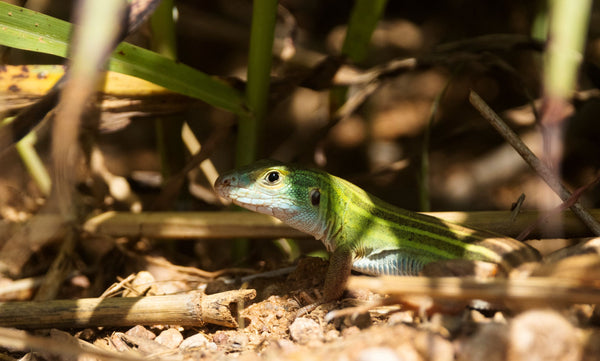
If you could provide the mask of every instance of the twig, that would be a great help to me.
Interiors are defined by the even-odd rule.
[[[104,181],[108,188],[109,192],[113,198],[128,205],[130,210],[133,212],[140,212],[142,209],[142,205],[140,199],[132,190],[127,181],[124,177],[113,174],[106,166],[106,160],[103,153],[97,145],[92,145],[92,148],[90,152],[90,167],[92,172],[100,177]]]
[[[42,337],[32,335],[25,331],[17,330],[6,328],[0,328],[0,346],[14,350],[46,352],[55,355],[59,355],[64,356],[59,359],[78,359],[84,356],[90,356],[94,359],[103,360],[140,361],[149,359],[146,357],[137,356],[125,353],[110,352],[96,347],[85,347],[81,344],[75,345],[71,343],[57,342],[53,337]]]
[[[103,299],[113,297],[122,291],[122,287],[123,288],[136,277],[136,274],[131,274],[124,279],[120,279],[118,283],[114,284],[112,284],[109,288],[105,290],[101,296],[99,298]]]
[[[64,218],[55,213],[50,213],[46,211],[42,211],[17,227],[12,227],[15,231],[0,250],[0,272],[15,275],[20,274],[22,268],[34,252],[51,241],[64,237],[67,231],[67,224]]]
[[[13,281],[7,284],[3,283],[0,288],[0,300],[7,300],[11,294],[22,293],[20,294],[32,292],[33,294],[33,289],[37,288],[42,283],[43,279],[42,277],[32,277],[30,278],[26,278]],[[15,298],[10,297],[11,300]]]
[[[226,137],[228,135],[231,128],[231,124],[225,125],[227,126],[218,127],[204,143],[198,152],[192,156],[192,157],[182,169],[167,180],[160,194],[154,202],[152,209],[157,210],[167,208],[170,203],[176,198],[180,191],[188,173],[197,167],[211,155],[214,150]]]
[[[516,202],[514,202],[511,206],[511,222],[514,222],[521,210],[521,208],[524,202],[526,197],[524,193],[521,193]]]
[[[143,297],[93,298],[88,299],[20,302],[12,302],[0,303],[0,326],[32,329],[47,328],[63,328],[99,326],[126,326],[164,324],[196,326],[204,322],[229,327],[237,327],[237,317],[235,309],[230,308],[231,303],[237,305],[239,301],[246,302],[256,297],[256,291],[251,289],[224,292],[210,295],[204,295],[198,292],[179,295],[153,296]]]
[[[87,220],[83,228],[87,232],[98,235],[113,236],[117,235],[138,237],[143,235],[155,238],[225,238],[246,237],[250,238],[289,237],[306,237],[302,232],[294,230],[275,219],[267,216],[246,212],[146,212],[135,214],[124,212],[108,212]]]
[[[471,91],[469,97],[471,103],[492,125],[519,154],[563,201],[567,201],[571,197],[570,193],[559,180],[554,175],[550,169],[536,157],[533,153],[487,104],[481,98],[477,93]],[[585,224],[586,224],[595,235],[600,236],[600,225],[583,207],[579,202],[575,202],[570,208],[581,220]]]
[[[354,113],[367,99],[371,95],[382,85],[382,81],[375,80],[375,81],[365,84],[349,98],[348,98],[344,104],[337,109],[327,124],[322,127],[315,136],[318,141],[315,147],[314,158],[316,164],[323,166],[326,162],[324,149],[326,136],[334,126]],[[310,147],[307,149],[311,149],[314,147]]]
[[[552,210],[547,212],[543,215],[535,222],[522,231],[516,238],[517,239],[522,241],[537,227],[543,222],[547,220],[565,210],[573,206],[574,203],[577,202],[583,193],[593,186],[595,186],[600,180],[600,175],[598,175],[593,181],[586,185],[577,189],[571,196],[571,197]]]
[[[126,212],[107,212],[88,219],[83,226],[84,231],[97,236],[122,237],[146,237],[166,239],[200,239],[217,238],[221,239],[241,237],[256,238],[310,238],[310,236],[292,228],[269,216],[255,213],[230,211],[232,212],[145,212],[137,214]],[[530,210],[522,210],[513,222],[511,219],[511,211],[445,212],[430,212],[426,214],[451,222],[479,229],[483,229],[507,236],[515,237],[525,228],[540,217],[541,212]],[[571,212],[567,211],[560,216],[564,226],[564,234],[544,233],[545,237],[581,237],[590,236],[589,230]],[[593,216],[600,220],[600,209],[591,209]],[[539,237],[540,232],[535,232],[530,237]],[[542,221],[540,228],[545,225]]]
[[[418,277],[380,277],[350,276],[347,287],[349,289],[368,289],[375,292],[393,295],[411,296],[417,295],[456,300],[464,300],[479,299],[489,301],[520,301],[519,305],[558,305],[582,303],[589,304],[595,304],[600,303],[600,288],[595,287],[588,283],[573,279],[564,279],[553,277],[532,277],[521,279],[479,279],[459,277],[444,277],[440,278]]]
[[[144,256],[143,255],[143,259],[150,264],[172,269],[177,272],[207,279],[214,279],[218,277],[222,276],[226,274],[241,273],[253,273],[256,271],[254,269],[246,268],[228,268],[215,271],[207,271],[194,267],[185,266],[181,266],[175,265],[164,259],[160,257]],[[134,256],[132,251],[129,255]]]
[[[60,252],[54,260],[43,281],[35,297],[35,301],[42,301],[54,299],[67,276],[71,272],[73,256],[79,235],[79,233],[72,227],[68,227],[66,236],[65,236],[60,248]]]
[[[244,283],[249,282],[256,279],[265,278],[273,278],[289,274],[296,270],[297,266],[289,266],[291,267],[286,267],[273,270],[259,273],[246,276],[240,278],[239,282],[243,284]],[[227,279],[223,281],[226,284],[232,284],[237,280],[231,279]]]

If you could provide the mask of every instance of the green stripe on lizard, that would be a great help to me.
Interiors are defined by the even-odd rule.
[[[273,216],[293,227],[312,235],[321,241],[332,254],[325,284],[324,302],[339,298],[351,269],[373,275],[416,275],[426,263],[449,259],[462,259],[483,261],[496,263],[505,272],[524,263],[537,261],[540,257],[536,250],[517,240],[485,231],[472,229],[435,218],[396,207],[385,202],[347,181],[319,170],[288,165],[280,162],[265,160],[225,173],[215,182],[215,189],[218,194],[247,209]]]

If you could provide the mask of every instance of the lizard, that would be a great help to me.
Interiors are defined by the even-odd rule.
[[[273,216],[290,226],[313,236],[322,242],[331,255],[326,275],[323,296],[314,306],[334,301],[341,297],[351,270],[370,275],[418,275],[425,265],[437,261],[460,259],[495,263],[504,274],[523,264],[537,262],[541,257],[534,248],[520,241],[484,230],[474,229],[394,206],[367,192],[350,182],[321,170],[292,165],[272,160],[262,160],[255,163],[224,173],[215,181],[214,188],[218,195],[246,209]]]

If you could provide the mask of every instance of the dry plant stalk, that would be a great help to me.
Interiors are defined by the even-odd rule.
[[[265,237],[307,237],[304,233],[292,229],[278,220],[264,215],[246,212],[146,212],[135,214],[127,212],[106,212],[90,219],[83,226],[84,231],[93,234],[107,236],[118,236],[132,237],[145,236],[156,238],[224,238],[246,237],[250,238]]]
[[[483,300],[495,303],[508,304],[512,307],[520,308],[541,307],[561,307],[567,305],[580,303],[585,304],[600,304],[600,289],[598,285],[583,280],[552,277],[532,277],[521,279],[481,279],[458,277],[420,277],[392,276],[380,277],[350,276],[347,289],[367,289],[374,292],[388,294],[394,297],[419,296],[426,296],[438,299],[457,300]]]
[[[546,183],[565,203],[571,199],[571,194],[547,165],[538,159],[535,155],[520,139],[514,131],[508,127],[498,114],[494,112],[476,92],[471,91],[469,97],[471,103],[482,115],[517,152],[526,162]],[[569,207],[589,228],[596,236],[600,236],[600,223],[588,212],[583,207],[578,201]]]
[[[172,238],[180,239],[231,238],[241,237],[256,238],[308,238],[309,236],[284,224],[275,218],[261,214],[246,212],[145,212],[137,214],[126,212],[107,212],[88,219],[83,226],[84,231],[94,235],[116,237],[146,237],[167,239]],[[479,229],[485,229],[500,234],[513,237],[517,235],[525,228],[538,220],[541,214],[537,211],[525,211],[520,212],[513,221],[510,211],[446,212],[428,212],[427,214],[448,221]],[[587,227],[570,211],[561,212],[561,220],[564,226],[561,234],[543,233],[547,237],[585,237],[591,235]],[[547,220],[539,223],[529,238],[534,238],[540,235],[540,230],[545,228]],[[600,210],[589,210],[593,217],[600,220]]]
[[[59,300],[40,302],[36,301],[26,302],[10,302],[0,303],[0,326],[31,329],[50,328],[80,328],[94,326],[107,326],[116,327],[140,325],[168,324],[186,326],[197,326],[203,323],[210,323],[226,327],[238,327],[237,315],[232,313],[237,305],[245,303],[256,296],[256,291],[252,289],[244,289],[224,292],[210,295],[206,295],[196,292],[177,295],[153,296],[141,297],[95,298],[72,300]]]
[[[148,358],[130,354],[107,351],[83,341],[57,330],[50,330],[50,337],[36,336],[24,331],[0,327],[0,346],[13,350],[17,350],[27,352],[35,351],[40,354],[43,359],[50,359],[49,355],[62,356],[55,359],[61,359],[71,360],[75,359],[82,360],[94,359],[95,360],[105,360],[138,361],[147,360]],[[12,360],[14,359],[6,357],[1,360]],[[27,359],[26,355],[23,359]]]

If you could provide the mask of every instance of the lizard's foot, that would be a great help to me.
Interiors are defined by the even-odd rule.
[[[300,308],[296,314],[296,318],[301,317],[310,313],[314,310],[321,305],[326,303],[323,297],[318,290],[315,290],[317,298],[314,298],[304,291],[300,292],[299,297],[303,302],[301,303],[306,303],[307,305]]]
[[[317,301],[300,308],[296,314],[295,318],[301,317],[306,315],[310,313],[316,309],[316,308],[325,303],[326,302],[321,301]]]

